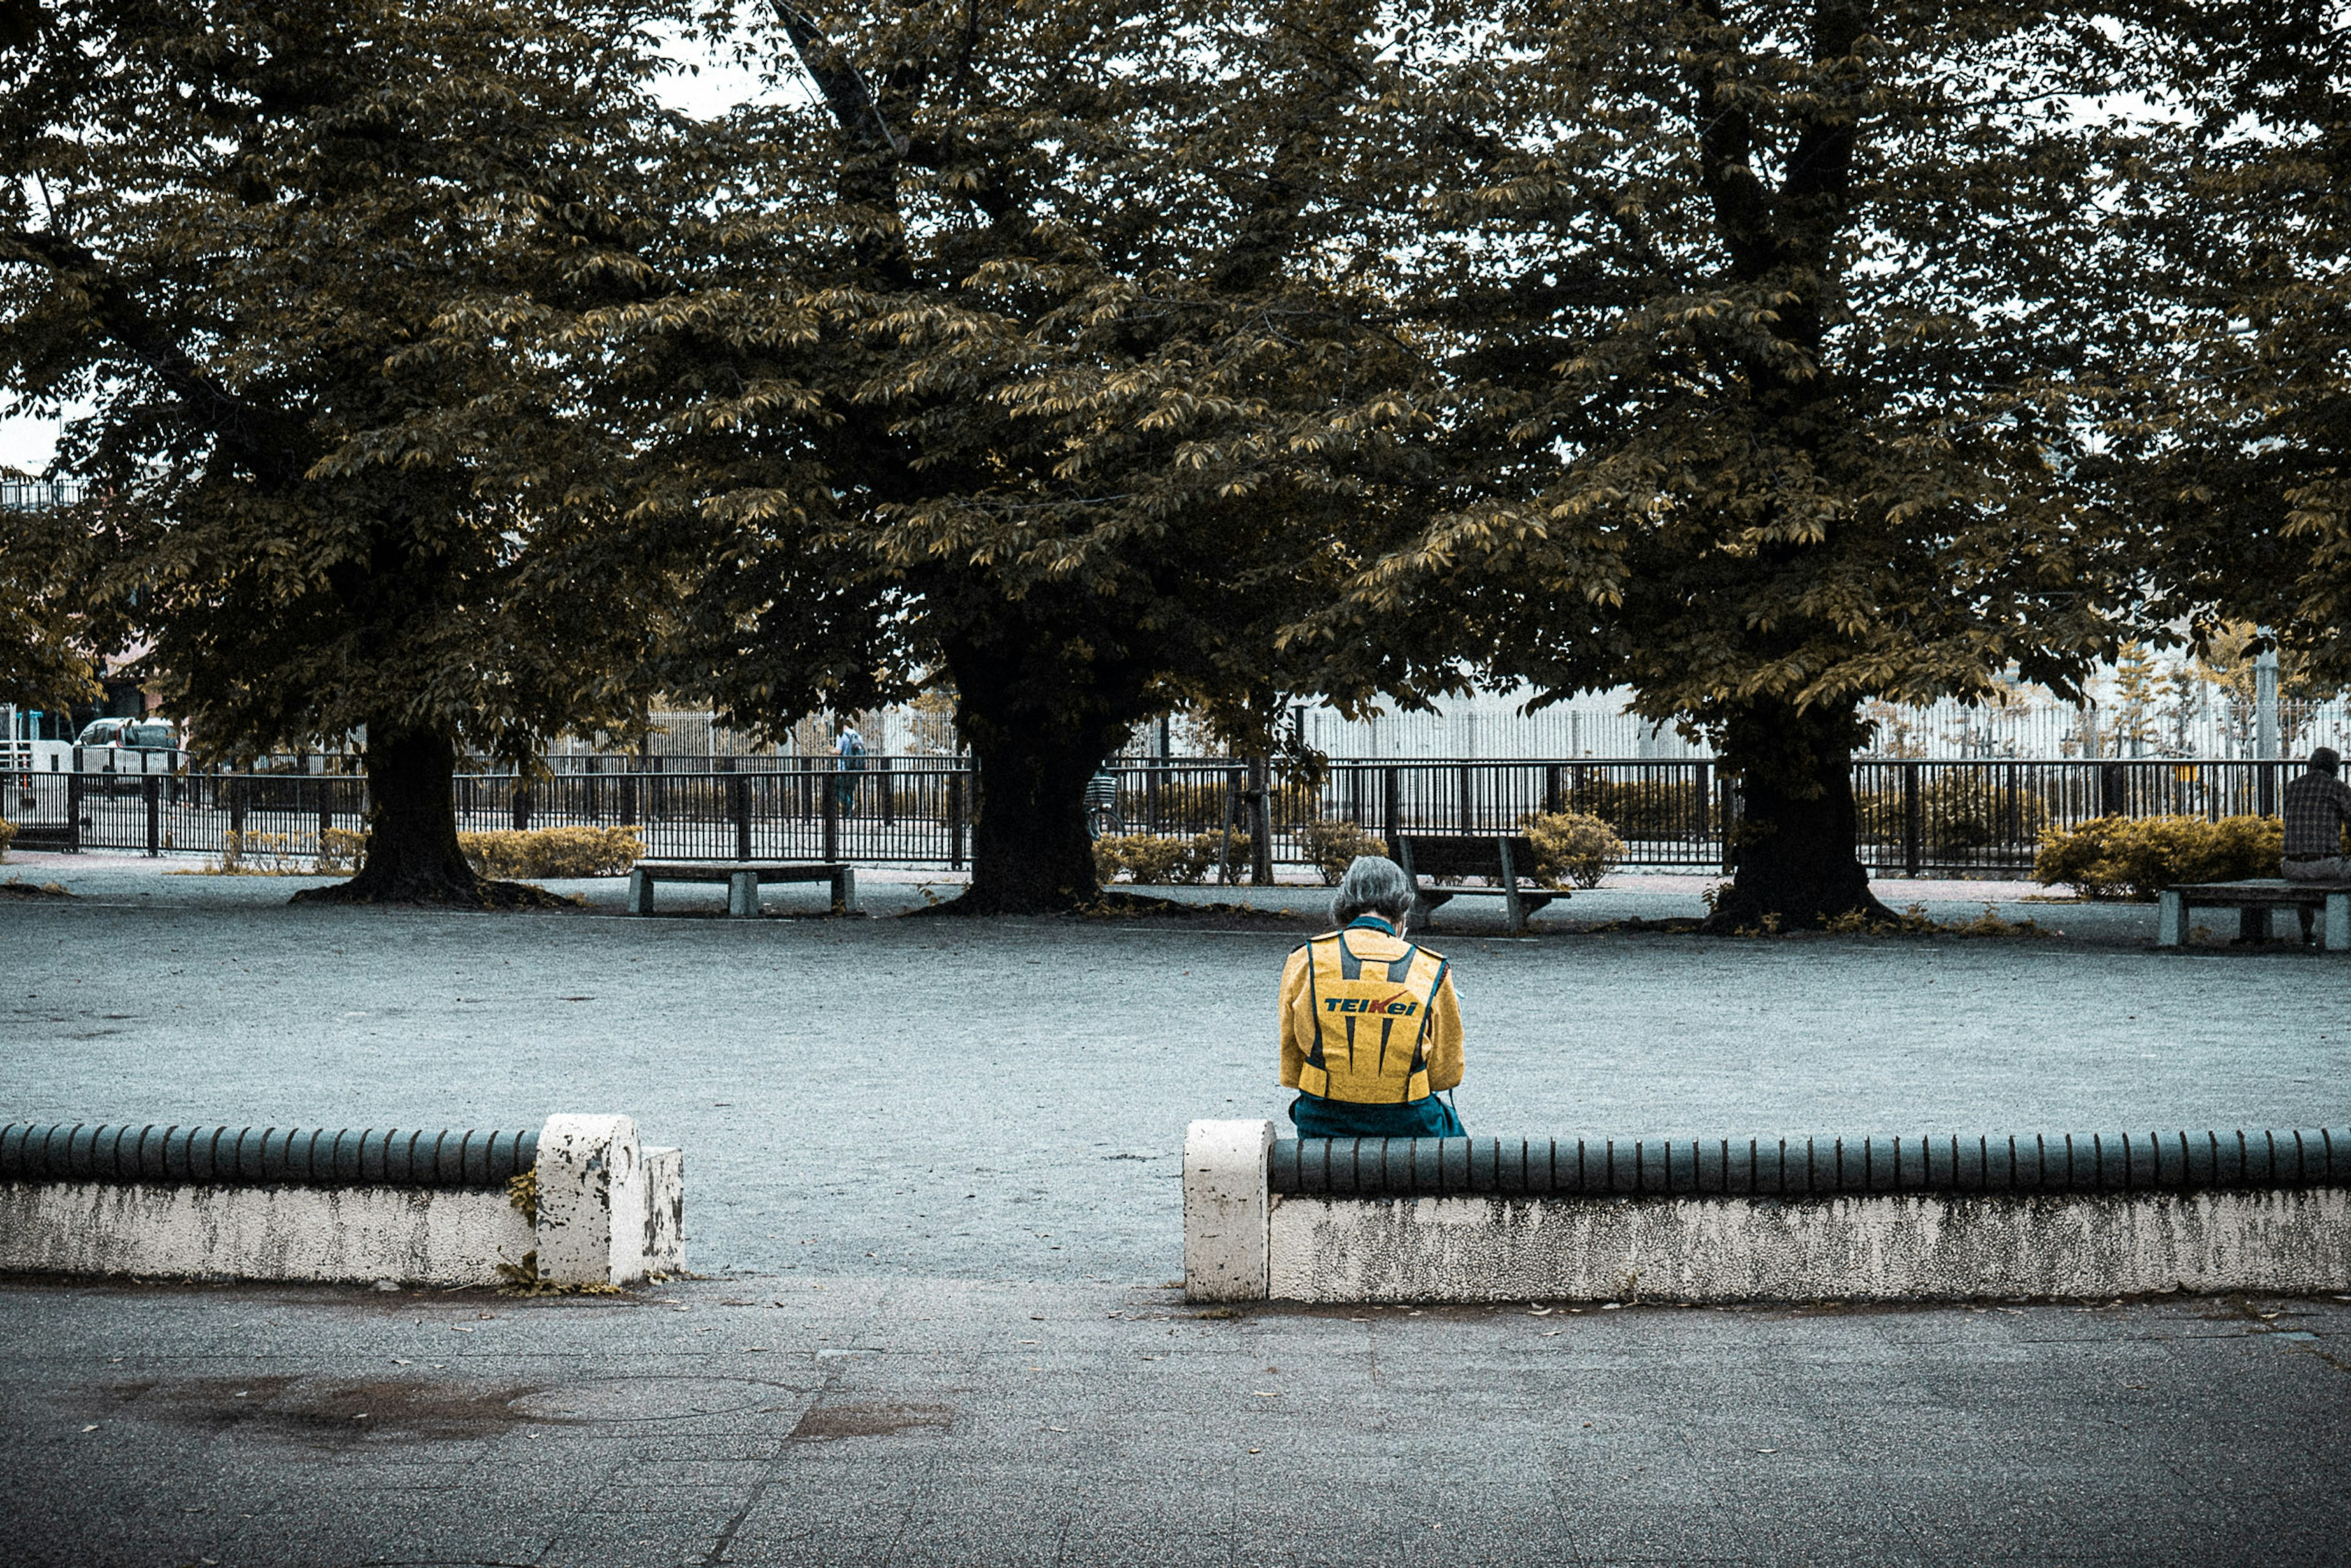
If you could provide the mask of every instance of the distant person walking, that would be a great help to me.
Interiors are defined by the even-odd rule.
[[[2306,771],[2288,783],[2283,792],[2283,875],[2289,881],[2327,883],[2351,882],[2351,862],[2346,862],[2342,833],[2351,823],[2351,789],[2338,778],[2342,760],[2335,749],[2321,747],[2312,753]]]
[[[835,742],[837,779],[834,786],[838,806],[843,815],[853,815],[857,798],[857,775],[866,769],[866,747],[862,737],[853,725],[843,722]]]
[[[1413,886],[1396,863],[1383,857],[1359,856],[1350,864],[1333,897],[1332,914],[1342,929],[1313,938],[1289,955],[1280,992],[1280,1082],[1301,1091],[1290,1112],[1301,1137],[1458,1137],[1467,1135],[1456,1111],[1437,1093],[1458,1086],[1464,1075],[1463,1028],[1447,959],[1404,938],[1405,924],[1413,903]]]

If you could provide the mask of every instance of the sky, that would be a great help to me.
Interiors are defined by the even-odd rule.
[[[663,51],[676,68],[656,81],[656,94],[668,108],[699,118],[714,118],[740,104],[774,94],[777,89],[763,83],[756,73],[723,57],[699,38],[675,37],[666,44]],[[75,404],[53,418],[0,412],[0,466],[35,474],[45,473],[54,455],[62,421],[89,413],[88,406]]]

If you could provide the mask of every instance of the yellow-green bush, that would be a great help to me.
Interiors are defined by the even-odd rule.
[[[242,831],[233,830],[225,834],[219,860],[212,869],[225,874],[307,874],[311,868],[305,865],[294,834],[282,832]]]
[[[8,850],[17,833],[16,825],[0,818],[0,861],[5,861]]]
[[[1558,888],[1563,879],[1581,888],[1591,889],[1623,860],[1626,845],[1606,821],[1578,811],[1546,814],[1531,814],[1521,819],[1521,827],[1536,851],[1535,879],[1544,886]]]
[[[498,879],[584,877],[623,873],[644,853],[635,827],[596,828],[573,826],[533,830],[459,833],[459,846],[465,858],[482,875]]]
[[[1213,831],[1187,837],[1143,834],[1107,836],[1096,841],[1094,848],[1098,874],[1106,884],[1123,873],[1139,883],[1196,883],[1214,876],[1217,870],[1218,832]],[[1228,849],[1230,862],[1237,873],[1247,872],[1251,853],[1249,836],[1237,830],[1230,832]]]
[[[341,829],[326,829],[319,835],[319,846],[314,867],[321,874],[350,874],[356,873],[363,862],[370,836],[367,830]]]
[[[2280,819],[2247,815],[2210,821],[2189,816],[2101,817],[2070,831],[2054,827],[2043,831],[2032,875],[2044,885],[2068,884],[2087,897],[2154,899],[2168,884],[2277,876],[2281,869],[2283,828]]]
[[[1354,859],[1364,855],[1386,857],[1390,849],[1385,841],[1366,831],[1358,823],[1342,819],[1306,821],[1296,828],[1297,838],[1326,885],[1336,885]],[[1209,835],[1212,862],[1214,834]]]
[[[1145,834],[1102,837],[1093,845],[1098,874],[1105,884],[1117,880],[1123,873],[1132,883],[1163,884],[1179,881],[1197,881],[1196,872],[1184,875],[1192,860],[1192,846],[1189,840]]]

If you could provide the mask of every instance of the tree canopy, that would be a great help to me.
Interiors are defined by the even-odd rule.
[[[1865,737],[1862,702],[1985,695],[2011,672],[2064,692],[2114,648],[2139,598],[2128,534],[2082,465],[2119,329],[2142,314],[2101,280],[2105,205],[2138,143],[2094,108],[2120,81],[2114,47],[2094,21],[2061,7],[1829,0],[1604,0],[1467,12],[1415,109],[1433,154],[1445,158],[1411,309],[1447,347],[1447,449],[1465,498],[1357,583],[1355,618],[1403,613],[1455,634],[1425,646],[1558,694],[1630,684],[1642,714],[1704,729],[1743,787],[1738,878],[1716,916],[1724,925],[1877,910],[1855,856],[1848,756]]]
[[[1281,693],[1370,677],[1384,652],[1284,656],[1278,636],[1402,534],[1397,482],[1409,482],[1421,360],[1398,340],[1384,285],[1394,216],[1373,167],[1386,79],[1372,7],[1329,1],[1078,0],[1067,4],[863,5],[738,25],[741,46],[793,66],[814,89],[808,102],[749,110],[705,130],[668,199],[675,225],[654,260],[664,284],[628,305],[581,315],[573,340],[632,390],[627,416],[658,434],[641,458],[639,503],[705,541],[671,667],[742,721],[775,727],[820,704],[852,708],[925,682],[951,690],[981,791],[967,909],[1032,911],[1089,901],[1097,881],[1081,812],[1083,782],[1139,719],[1186,701],[1222,716],[1229,730],[1270,727]]]
[[[74,0],[0,56],[0,367],[20,402],[91,402],[97,413],[69,426],[60,455],[106,497],[86,511],[96,539],[93,634],[149,643],[142,667],[215,756],[363,735],[374,812],[368,865],[340,896],[478,900],[482,892],[456,849],[449,780],[458,747],[519,756],[552,732],[628,711],[643,663],[643,588],[661,564],[599,487],[610,461],[576,444],[593,427],[561,416],[565,389],[478,330],[607,289],[642,225],[632,157],[650,120],[641,13],[465,0],[426,7],[364,0],[287,10],[230,0]]]

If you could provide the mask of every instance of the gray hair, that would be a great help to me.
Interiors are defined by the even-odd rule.
[[[1364,914],[1376,914],[1400,927],[1415,901],[1413,888],[1399,865],[1384,856],[1360,855],[1350,863],[1334,894],[1331,911],[1335,923],[1343,926]]]

